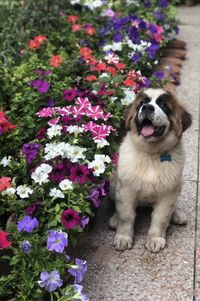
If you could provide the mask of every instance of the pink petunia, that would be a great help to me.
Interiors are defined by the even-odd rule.
[[[71,114],[72,114],[72,108],[74,107],[70,106],[65,106],[67,107],[60,108],[56,108],[56,113],[62,116],[67,116]]]
[[[54,110],[53,108],[44,108],[35,114],[39,117],[52,117]]]
[[[115,131],[115,129],[111,126],[103,124],[99,125],[91,121],[83,126],[86,131],[90,131],[94,140],[100,140],[104,139],[109,135],[111,131]]]
[[[48,125],[52,126],[57,124],[59,122],[60,118],[61,117],[56,117],[58,118],[54,118],[50,120],[49,119]]]
[[[89,100],[87,99],[89,98],[84,98],[80,97],[74,102],[80,107],[86,109],[92,106],[91,105],[91,104]]]
[[[99,119],[100,117],[102,120],[103,116],[103,112],[100,106],[98,104],[97,106],[89,107],[86,109],[86,112],[87,116],[95,120]]]

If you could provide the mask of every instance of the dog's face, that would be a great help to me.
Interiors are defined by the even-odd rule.
[[[174,136],[180,138],[183,132],[190,126],[192,121],[191,116],[182,105],[178,101],[174,95],[162,89],[146,89],[138,94],[135,101],[132,103],[125,114],[126,124],[127,130],[131,130],[135,134],[143,141],[148,142],[157,142],[163,139],[173,132]]]

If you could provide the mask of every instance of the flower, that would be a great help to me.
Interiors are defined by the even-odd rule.
[[[121,102],[123,105],[127,105],[126,106],[130,104],[135,100],[136,96],[135,92],[131,89],[129,88],[124,88],[123,91],[125,95],[125,96],[122,100],[121,98]]]
[[[49,176],[50,181],[54,183],[59,183],[66,178],[67,168],[67,166],[62,162],[58,162],[53,168],[53,169]]]
[[[85,80],[90,81],[88,82],[92,81],[97,80],[97,77],[94,75],[89,75],[87,76],[86,76]]]
[[[9,156],[5,157],[7,156],[3,157],[4,158],[0,161],[0,165],[5,166],[3,167],[9,166],[10,162],[11,164],[11,158],[12,160],[11,156]]]
[[[63,94],[63,98],[64,100],[73,101],[74,99],[77,95],[77,93],[75,89],[67,89],[69,90],[64,90]]]
[[[68,16],[68,21],[69,23],[73,23],[73,24],[77,22],[79,18],[79,16],[75,15],[72,15]]]
[[[89,26],[85,28],[86,35],[87,34],[91,36],[95,35],[96,33],[96,29],[91,26]]]
[[[78,133],[83,133],[84,131],[84,129],[83,128],[76,125],[72,125],[67,127],[67,132],[71,133],[69,134],[74,133],[76,135],[80,134]]]
[[[72,166],[70,170],[70,174],[69,179],[73,182],[80,184],[85,184],[88,179],[89,171],[86,165],[75,165],[73,166]]]
[[[80,24],[73,24],[72,27],[72,32],[76,32],[81,31],[82,27],[82,25]]]
[[[8,237],[9,233],[4,231],[0,231],[0,250],[3,249],[7,248],[11,246],[11,242],[9,241],[7,237]]]
[[[1,135],[8,131],[16,128],[16,125],[14,125],[11,123],[9,121],[6,115],[1,111],[0,112],[0,135]]]
[[[31,193],[32,195],[33,191],[33,190],[25,185],[21,185],[16,188],[16,192],[20,197],[21,198],[28,198]]]
[[[93,161],[88,163],[88,168],[95,170],[93,172],[93,174],[96,176],[98,176],[102,174],[103,172],[104,174],[105,168],[106,168],[105,163],[109,163],[111,162],[111,158],[110,160],[109,156],[105,155],[98,155],[96,154]]]
[[[84,59],[88,59],[92,58],[92,50],[91,49],[87,47],[82,47],[84,48],[81,48],[79,52],[80,52],[80,55],[82,55]]]
[[[23,156],[24,154],[28,163],[32,163],[32,162],[37,156],[40,150],[41,146],[41,144],[37,143],[27,143],[23,145],[22,150]]]
[[[62,126],[58,125],[52,125],[49,129],[48,127],[47,134],[50,139],[51,139],[55,136],[60,136],[61,134]]]
[[[2,196],[8,195],[12,195],[15,194],[16,191],[15,188],[11,187],[9,188],[8,188],[4,190],[1,192]]]
[[[58,189],[54,188],[53,187],[50,191],[49,196],[56,198],[64,198],[65,197],[63,193]]]
[[[71,286],[73,287],[73,288],[76,293],[76,297],[75,295],[76,301],[89,301],[89,296],[86,294],[82,292],[83,288],[83,286],[76,284],[75,284]],[[67,292],[65,293],[67,296],[68,298],[68,294]],[[69,296],[70,298],[70,295]]]
[[[0,180],[0,192],[1,192],[6,189],[11,187],[11,182],[10,184],[11,178],[9,177],[1,177]]]
[[[67,179],[65,179],[59,183],[59,185],[60,189],[65,191],[68,190],[73,190],[73,182]]]
[[[72,209],[67,209],[63,211],[61,217],[61,222],[65,228],[70,229],[74,228],[75,227],[80,225],[80,218],[79,213]]]
[[[101,15],[104,16],[111,17],[111,18],[115,16],[116,13],[110,8],[109,9],[103,10]]]
[[[44,184],[42,183],[47,183],[49,180],[49,174],[52,170],[54,168],[48,164],[44,163],[42,164],[38,167],[35,170],[31,175],[31,178],[36,182],[34,183],[39,183],[39,185]]]
[[[25,208],[25,210],[24,210],[27,215],[32,215],[38,208],[40,203],[38,202],[40,201],[36,201],[36,202]]]
[[[39,35],[35,37],[33,38],[35,39],[30,40],[29,43],[29,49],[38,49],[40,48],[42,43],[45,41],[47,41],[47,38],[45,36]]]
[[[88,225],[89,221],[89,217],[87,216],[82,216],[81,219],[80,224],[83,229],[87,226],[85,225]]]
[[[22,249],[24,253],[28,254],[30,252],[31,246],[30,242],[26,240],[24,240],[21,244],[21,249]]]
[[[62,62],[62,57],[59,55],[55,55],[57,56],[52,56],[50,61],[50,65],[55,67],[58,68]]]
[[[34,229],[38,227],[38,221],[36,217],[31,218],[29,215],[25,215],[27,216],[24,216],[22,220],[18,222],[18,224],[17,228],[19,232],[26,231],[24,232],[32,233]]]
[[[39,286],[46,289],[47,291],[52,292],[56,290],[57,288],[62,286],[63,284],[63,282],[61,278],[60,277],[59,273],[55,270],[54,270],[49,273],[45,271],[46,272],[41,272],[40,276],[40,280],[38,282]]]
[[[87,262],[84,260],[82,260],[77,258],[75,259],[76,267],[68,269],[68,271],[71,275],[75,277],[75,283],[79,283],[82,282],[83,279],[85,274],[87,271]]]
[[[92,190],[91,194],[85,197],[85,199],[92,201],[92,203],[94,207],[94,208],[98,208],[100,204],[100,194],[99,189],[96,188]]]
[[[57,231],[51,230],[49,231],[48,231],[47,248],[50,251],[54,251],[59,253],[63,253],[64,249],[68,244],[68,235],[65,233],[61,231]]]
[[[168,3],[169,5],[168,0],[160,0],[160,1],[159,3],[160,7],[164,8],[168,7]]]
[[[50,86],[49,82],[45,81],[42,79],[36,79],[38,80],[33,80],[30,84],[36,88],[38,92],[43,94],[44,93],[48,92],[48,91],[50,87]]]
[[[157,78],[158,79],[164,79],[164,72],[162,71],[155,71],[153,74],[153,76]]]
[[[82,153],[88,151],[86,150],[88,149],[84,148],[78,146],[74,146],[74,145],[70,147],[68,151],[68,155],[67,153],[68,158],[68,160],[69,158],[72,163],[78,162],[80,159],[84,159],[83,160],[87,157]]]

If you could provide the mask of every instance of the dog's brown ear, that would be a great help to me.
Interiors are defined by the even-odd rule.
[[[182,132],[186,131],[191,125],[192,123],[192,116],[187,110],[183,109],[181,116],[182,124]]]
[[[132,117],[131,111],[133,104],[134,103],[132,103],[128,105],[125,110],[123,114],[123,118],[125,121],[125,126],[127,131],[131,130],[130,129],[130,124]]]

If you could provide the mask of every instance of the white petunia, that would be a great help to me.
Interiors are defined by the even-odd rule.
[[[1,193],[4,197],[4,195],[10,195],[8,194],[12,195],[15,194],[16,191],[15,188],[11,187],[9,188],[8,188],[2,191]]]
[[[67,132],[71,133],[69,134],[74,133],[76,135],[85,131],[84,130],[83,128],[76,125],[72,125],[67,127]]]
[[[61,190],[54,188],[53,187],[50,191],[49,196],[56,198],[64,198],[65,196],[61,191]]]
[[[6,156],[0,161],[0,165],[1,165],[5,167],[9,165],[11,161],[11,156],[7,156],[6,158]]]
[[[84,159],[83,160],[87,157],[82,153],[88,150],[86,148],[82,148],[78,146],[71,146],[71,147],[68,154],[68,160],[69,158],[72,163],[78,162],[80,159]]]
[[[100,149],[110,144],[106,139],[102,139],[100,140],[95,140],[93,141],[97,144],[97,148],[101,148]]]
[[[58,156],[61,156],[63,158],[67,158],[69,152],[71,148],[71,145],[67,143],[63,142],[59,143],[47,143],[44,148],[45,154],[44,158],[47,160],[49,160],[53,159]]]
[[[48,127],[47,134],[50,139],[51,139],[55,136],[60,136],[61,134],[62,126],[58,125],[55,125],[51,126],[49,129]]]
[[[95,155],[94,159],[93,161],[88,163],[88,168],[90,169],[94,169],[93,174],[96,176],[98,176],[102,174],[103,173],[104,173],[106,167],[105,163],[110,163],[111,161],[110,157],[106,155]]]
[[[103,47],[103,50],[106,51],[111,51],[109,50],[118,51],[122,51],[123,44],[121,43],[123,42],[113,42],[112,44],[108,44]]]
[[[59,183],[59,185],[60,189],[65,191],[66,190],[72,190],[73,188],[73,182],[67,179],[65,179]]]
[[[126,105],[126,106],[130,104],[135,100],[136,96],[135,92],[132,90],[128,88],[124,88],[123,91],[125,95],[126,96],[122,99],[121,100],[122,105]]]
[[[19,198],[25,199],[23,198],[28,198],[30,194],[31,195],[33,192],[33,190],[25,185],[21,185],[16,188],[16,193],[21,197]]]
[[[31,177],[34,181],[35,183],[39,183],[40,186],[41,184],[49,182],[49,174],[52,170],[53,168],[48,164],[44,163],[42,164],[38,167],[35,170],[32,174]]]

